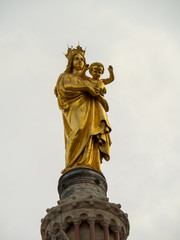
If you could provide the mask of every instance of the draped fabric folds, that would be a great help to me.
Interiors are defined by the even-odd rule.
[[[88,90],[91,86],[90,82],[81,78],[80,76],[74,74],[64,73],[59,76],[55,90],[56,94],[58,98],[58,103],[63,115],[64,126],[65,144],[65,160],[66,166],[62,173],[63,173],[72,168],[80,166],[89,167],[101,172],[100,165],[103,157],[107,162],[110,158],[109,148],[111,144],[111,142],[109,134],[111,130],[111,127],[108,120],[107,115],[102,102],[107,102],[103,99],[99,100],[98,98],[91,95]]]

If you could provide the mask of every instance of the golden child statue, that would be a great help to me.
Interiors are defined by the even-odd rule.
[[[111,83],[114,79],[113,67],[110,65],[108,69],[110,75],[109,78],[104,79],[100,79],[101,76],[104,72],[104,68],[103,64],[99,63],[100,62],[96,62],[92,64],[91,64],[89,68],[89,73],[91,74],[92,78],[90,78],[87,76],[86,76],[89,81],[93,84],[97,93],[99,93],[99,96],[96,97],[97,100],[100,101],[107,113],[109,111],[109,107],[107,102],[106,101],[103,97],[106,92],[105,84],[107,84]]]
[[[110,82],[114,79],[113,71],[111,71],[109,80],[105,81],[99,80],[100,75],[96,80],[96,75],[92,72],[96,70],[91,65],[90,70],[93,77],[93,81],[100,81],[102,84],[95,84],[84,74],[87,69],[86,61],[84,56],[85,52],[79,45],[76,49],[68,48],[68,51],[66,55],[68,62],[66,69],[59,77],[55,89],[55,93],[58,100],[58,104],[62,112],[64,125],[65,145],[65,169],[61,172],[63,173],[73,168],[82,166],[92,168],[101,172],[100,165],[103,158],[108,161],[110,158],[109,148],[111,144],[110,135],[111,127],[108,120],[106,110],[107,112],[107,103],[103,96],[102,83],[106,84]]]
[[[92,76],[91,81],[92,82],[100,89],[100,95],[104,96],[104,95],[106,92],[105,84],[107,84],[111,83],[114,79],[113,67],[110,65],[108,69],[110,75],[109,78],[105,79],[100,79],[101,76],[104,72],[104,68],[103,64],[99,63],[100,62],[96,62],[92,64],[91,64],[89,68],[89,72],[91,75]]]

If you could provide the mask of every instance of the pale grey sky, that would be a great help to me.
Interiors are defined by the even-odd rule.
[[[0,239],[36,240],[40,239],[40,219],[46,215],[45,210],[50,207],[55,206],[58,199],[57,184],[61,171],[64,167],[64,143],[62,118],[53,91],[58,75],[64,71],[67,62],[63,54],[67,51],[67,44],[74,46],[79,42],[86,51],[87,64],[96,61],[101,61],[107,70],[108,64],[114,65],[115,81],[107,87],[106,99],[109,103],[110,109],[108,116],[113,130],[111,136],[113,143],[111,149],[111,161],[102,163],[102,169],[108,183],[108,196],[111,202],[120,203],[123,211],[128,213],[131,226],[129,240],[149,240],[153,239],[174,240],[179,240],[180,232],[179,224],[180,220],[180,111],[180,43],[180,2],[172,0],[149,1],[145,0],[124,1],[118,0],[81,1],[59,0],[50,1],[0,0],[0,32],[1,100],[1,178]],[[109,76],[106,69],[104,77]]]

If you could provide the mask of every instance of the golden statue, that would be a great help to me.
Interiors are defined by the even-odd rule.
[[[104,94],[106,91],[104,84],[108,84],[114,80],[113,68],[110,65],[108,69],[111,76],[107,79],[99,79],[104,70],[103,64],[97,63],[93,63],[89,69],[92,78],[86,76],[85,72],[87,71],[88,67],[84,56],[85,52],[79,45],[76,49],[68,48],[68,51],[66,55],[68,62],[66,69],[59,77],[55,89],[55,93],[58,100],[58,104],[62,112],[64,125],[65,145],[65,161],[66,165],[64,170],[61,172],[63,173],[73,168],[82,166],[85,167],[89,167],[101,172],[100,165],[103,158],[108,161],[110,158],[109,148],[111,144],[110,135],[111,127],[108,120],[106,111],[108,111],[108,104],[104,98]]]

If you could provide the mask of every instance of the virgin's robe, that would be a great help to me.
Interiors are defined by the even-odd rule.
[[[56,94],[58,98],[58,103],[63,115],[64,126],[65,144],[65,160],[66,166],[62,173],[63,173],[72,168],[80,166],[89,167],[101,172],[100,165],[103,157],[107,162],[110,158],[109,149],[111,142],[110,138],[109,133],[111,129],[107,116],[106,112],[103,106],[106,106],[106,102],[103,98],[99,101],[99,96],[97,97],[92,96],[89,92],[89,89],[92,88],[91,84],[87,80],[83,80],[80,76],[73,74],[64,73],[59,76],[55,90]]]

